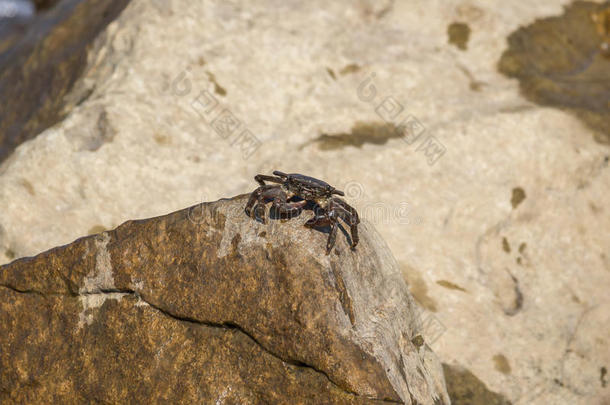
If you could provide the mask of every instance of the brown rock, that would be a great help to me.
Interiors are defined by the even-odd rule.
[[[130,0],[65,0],[46,12],[42,13],[26,24],[13,24],[9,27],[0,27],[0,99],[4,100],[0,113],[0,161],[7,157],[13,149],[21,143],[33,137],[65,116],[66,96],[85,69],[88,49],[99,33],[125,8]],[[42,0],[35,3],[39,9],[49,8],[55,2]]]
[[[339,234],[334,252],[325,256],[326,233],[302,226],[311,214],[307,211],[287,221],[271,220],[268,226],[247,217],[243,211],[247,195],[200,205],[157,218],[127,222],[114,230],[83,238],[33,257],[21,259],[0,268],[0,348],[0,400],[74,403],[94,400],[108,402],[169,401],[251,403],[321,403],[371,403],[383,400],[409,404],[449,404],[440,363],[426,344],[416,346],[411,342],[421,329],[418,314],[392,254],[372,226],[364,221],[360,226],[361,242],[353,252],[344,235]]]

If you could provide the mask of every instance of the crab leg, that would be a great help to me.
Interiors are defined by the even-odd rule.
[[[360,223],[360,221],[356,210],[344,201],[341,199],[334,197],[336,198],[332,198],[333,205],[336,205],[335,204],[341,208],[349,214],[350,220],[350,225],[352,222],[356,224]]]
[[[330,209],[334,212],[348,224],[350,225],[350,230],[352,238],[352,243],[351,247],[354,248],[358,244],[359,240],[357,225],[360,221],[357,213],[355,209],[345,202],[337,198],[333,198],[329,205]]]
[[[245,207],[245,212],[249,217],[253,217],[253,215],[252,208],[255,204],[260,198],[265,186],[261,186],[251,193],[248,201]]]
[[[337,232],[338,226],[338,222],[335,218],[331,223],[331,229],[328,240],[327,241],[326,251],[326,255],[329,255],[331,251],[334,246],[336,239]]]
[[[287,178],[288,176],[288,175],[280,171],[273,171],[274,176],[275,175],[283,178]]]
[[[257,200],[260,193],[258,189],[251,193],[248,201],[245,207],[245,213],[250,217],[252,217],[252,208]]]
[[[335,243],[338,226],[337,219],[326,211],[321,213],[316,213],[316,215],[305,223],[305,226],[310,227],[320,227],[330,225],[331,228],[327,242],[326,251],[327,256],[332,249]]]
[[[277,210],[280,215],[287,215],[290,217],[298,212],[301,208],[305,206],[307,202],[306,200],[295,202],[286,202],[287,198],[286,194],[282,192],[279,196],[275,197],[273,202],[272,207]]]
[[[266,185],[264,181],[268,181],[276,183],[282,183],[283,181],[281,178],[272,176],[257,174],[254,178],[261,186],[265,186]]]
[[[333,197],[328,206],[328,210],[318,213],[312,218],[305,223],[305,226],[312,227],[317,227],[330,225],[331,228],[327,243],[327,247],[326,254],[328,255],[334,246],[336,239],[339,218],[345,221],[350,227],[352,242],[351,247],[353,248],[358,244],[359,240],[357,228],[357,225],[360,221],[357,213],[354,208],[343,201]]]
[[[304,225],[308,227],[320,227],[330,225],[330,219],[325,212],[321,214],[317,214],[306,222]]]
[[[265,200],[273,199],[283,194],[285,198],[285,194],[279,185],[264,185],[255,190],[251,195],[245,209],[246,214],[252,218],[255,218],[258,213],[263,223],[266,223],[265,208]],[[254,210],[251,209],[254,205]]]

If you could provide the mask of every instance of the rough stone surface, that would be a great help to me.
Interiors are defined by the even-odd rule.
[[[67,103],[65,97],[83,71],[87,60],[87,49],[94,39],[124,8],[129,0],[64,0],[60,2],[43,0],[34,2],[39,10],[49,9],[27,22],[22,23],[0,24],[0,98],[3,102],[0,111],[0,161],[7,157],[17,145],[31,138],[58,121],[65,116],[65,112],[74,106]]]
[[[153,219],[127,222],[114,230],[81,239],[31,258],[22,259],[0,268],[0,348],[0,399],[18,402],[33,400],[71,402],[132,402],[141,399],[211,403],[286,403],[289,397],[299,403],[369,403],[385,401],[413,404],[449,404],[441,365],[421,336],[421,319],[389,248],[368,222],[360,225],[361,242],[353,252],[342,234],[332,255],[325,255],[326,232],[303,227],[311,210],[289,220],[273,220],[267,225],[249,218],[243,211],[248,195],[201,205]]]
[[[126,220],[165,214],[193,204],[254,190],[253,175],[278,170],[313,175],[347,192],[347,200],[379,229],[398,261],[414,295],[428,310],[423,316],[425,340],[446,364],[467,369],[488,388],[516,404],[604,404],[610,397],[601,369],[610,369],[609,326],[598,321],[610,304],[606,287],[610,284],[610,213],[606,204],[610,193],[609,150],[579,118],[559,108],[535,104],[522,93],[520,82],[499,72],[499,62],[509,47],[508,39],[523,27],[564,15],[568,0],[512,1],[312,1],[206,2],[134,0],[97,40],[84,76],[69,96],[81,102],[64,121],[21,146],[0,168],[0,262],[35,254],[85,234],[113,228]],[[240,122],[241,128],[224,139],[209,123],[213,117],[191,106],[204,89],[219,102],[214,115],[227,108]],[[427,130],[420,138],[393,136],[405,116],[414,115]],[[447,152],[431,166],[421,146],[429,134],[443,144]],[[249,129],[263,145],[244,160],[245,147],[235,139],[242,129]],[[389,110],[377,107],[389,96],[404,106],[404,111],[388,123],[377,113]],[[469,37],[459,36],[463,49],[450,42],[449,27],[456,23],[468,25]]]

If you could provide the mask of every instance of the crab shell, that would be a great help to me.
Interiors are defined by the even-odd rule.
[[[287,174],[277,171],[273,171],[274,174],[284,179],[283,185],[286,190],[289,197],[297,196],[306,200],[314,201],[319,204],[322,208],[326,208],[329,198],[334,194],[343,196],[345,194],[341,191],[336,189],[324,181],[311,177],[299,174]]]

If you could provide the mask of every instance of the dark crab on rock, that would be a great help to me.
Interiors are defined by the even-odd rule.
[[[339,217],[350,226],[352,243],[350,247],[355,248],[359,241],[357,227],[360,221],[356,210],[335,195],[344,196],[343,192],[334,188],[325,182],[311,177],[299,174],[286,174],[275,170],[272,176],[258,174],[254,179],[261,185],[250,196],[245,208],[246,214],[253,218],[259,217],[266,224],[265,203],[272,201],[272,208],[281,215],[290,217],[301,211],[308,203],[313,205],[314,216],[304,224],[308,227],[316,227],[331,226],[326,248],[326,255],[330,253],[335,243]],[[266,184],[265,181],[273,183],[278,184]]]

